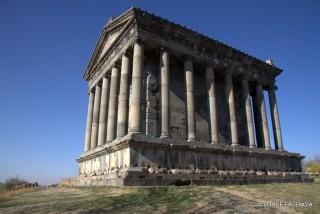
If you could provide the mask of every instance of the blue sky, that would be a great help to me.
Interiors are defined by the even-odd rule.
[[[137,6],[214,38],[264,60],[270,58],[285,71],[278,79],[279,89],[277,93],[284,144],[287,150],[304,154],[309,158],[320,153],[320,127],[319,123],[320,115],[320,76],[318,63],[320,59],[320,0],[276,0],[260,1],[256,0],[232,1],[149,1],[125,1],[44,0],[34,1],[0,0],[0,85],[2,90],[0,94],[0,182],[10,176],[17,176],[44,184],[54,183],[65,177],[77,176],[78,170],[76,160],[83,150],[85,124],[87,105],[87,84],[82,78],[83,74],[101,31],[110,16],[117,16],[132,6]]]

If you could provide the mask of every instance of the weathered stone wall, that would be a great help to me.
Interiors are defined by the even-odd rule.
[[[86,155],[79,159],[80,171],[79,176],[73,180],[74,185],[109,185],[113,186],[134,185],[170,185],[182,181],[188,183],[205,185],[212,184],[233,184],[287,182],[311,182],[312,180],[308,176],[301,172],[301,161],[302,157],[298,154],[285,152],[273,151],[268,151],[258,148],[252,149],[245,147],[233,148],[229,146],[220,146],[203,143],[195,143],[150,137],[139,135],[130,136],[99,149],[91,154]]]
[[[160,116],[161,112],[160,75],[159,62],[148,60],[143,73],[142,87],[142,118],[141,120],[142,132],[151,136],[160,136],[161,121]],[[182,67],[172,66],[170,68],[170,133],[172,138],[180,140],[184,140],[187,138],[186,115],[185,73]],[[210,130],[208,96],[205,81],[204,71],[200,70],[194,70],[194,80],[195,88],[194,88],[196,119],[196,139],[205,142],[210,142]],[[226,100],[224,82],[219,78],[216,82],[216,90],[218,125],[218,133],[220,142],[223,143],[230,144],[230,134],[228,106]],[[239,84],[235,84],[234,87],[238,132],[240,145],[248,145],[245,116],[245,111],[243,97],[241,93],[241,89]]]
[[[156,145],[144,144],[133,146],[131,150],[131,166],[146,167],[150,167],[156,169],[160,168],[173,169],[195,169],[206,170],[210,169],[225,170],[246,170],[261,171],[265,172],[270,171],[276,171],[280,172],[291,171],[301,171],[301,161],[299,158],[287,156],[282,156],[278,154],[257,151],[253,152],[237,150],[236,151],[228,150],[213,149],[193,148],[181,146],[175,146],[171,147],[166,145]]]
[[[82,174],[91,175],[89,176],[96,175],[105,174],[115,169],[126,167],[130,166],[130,148],[126,148],[114,152],[102,154],[103,155],[98,155],[83,161],[79,163],[80,171],[80,175]]]
[[[185,80],[184,71],[181,69],[174,67],[170,70],[170,126],[170,133],[172,138],[177,139],[181,139],[185,140],[187,137],[187,121],[186,116],[185,89]]]
[[[195,99],[195,104],[196,118],[195,116],[196,124],[196,139],[205,142],[209,142],[210,140],[209,117],[210,119],[209,112],[209,106],[208,95],[205,82],[206,82],[205,78],[204,71],[197,71],[197,69],[194,73],[194,86],[195,93],[194,91]]]
[[[294,171],[301,172],[301,157],[297,154],[285,152],[280,152],[271,150],[267,151],[263,149],[256,148],[252,149],[246,147],[232,148],[229,146],[220,146],[201,143],[190,143],[185,141],[181,141],[161,139],[152,137],[143,136],[136,138],[138,140],[120,141],[107,147],[100,152],[95,151],[92,156],[85,156],[83,160],[79,161],[80,167],[80,174],[94,175],[110,173],[111,170],[120,169],[124,167],[143,167],[156,169],[160,168],[171,169],[228,170],[264,171],[265,172],[269,171],[288,172]]]
[[[247,125],[245,113],[245,102],[243,96],[241,87],[239,84],[235,84],[234,89],[235,98],[235,102],[237,121],[238,132],[239,144],[242,145],[249,146],[249,143],[247,131],[246,127]]]

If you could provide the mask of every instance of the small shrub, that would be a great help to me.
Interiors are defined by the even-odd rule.
[[[4,185],[5,189],[9,190],[17,188],[17,187],[22,185],[28,183],[26,180],[18,178],[19,177],[13,177],[11,178],[7,178],[5,181]]]

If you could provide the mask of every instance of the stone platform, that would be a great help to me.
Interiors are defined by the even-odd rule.
[[[111,143],[98,147],[85,153],[77,160],[80,166],[80,172],[78,177],[73,180],[74,185],[78,185],[82,186],[91,185],[124,186],[147,186],[170,185],[185,185],[192,184],[199,185],[222,184],[246,184],[263,183],[286,182],[312,182],[308,175],[302,173],[301,161],[304,157],[296,153],[290,153],[285,151],[267,150],[260,148],[250,148],[243,146],[232,147],[225,144],[213,144],[197,141],[181,141],[168,138],[159,138],[147,136],[139,134],[129,134],[122,138],[115,140]]]

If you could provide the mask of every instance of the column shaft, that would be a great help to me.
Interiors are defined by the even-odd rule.
[[[98,83],[95,87],[95,91],[94,106],[93,115],[92,126],[91,143],[91,147],[89,148],[94,149],[97,145],[98,134],[99,116],[100,107],[101,91],[101,87]]]
[[[169,55],[167,51],[166,50],[162,50],[160,60],[160,65],[161,85],[161,137],[169,137],[170,134],[169,131],[170,124],[169,119],[169,109],[170,105],[169,90],[169,78],[170,74],[169,63]]]
[[[132,89],[130,101],[129,125],[129,132],[132,133],[140,133],[141,131],[141,102],[142,82],[143,62],[144,58],[143,53],[144,51],[142,42],[136,41],[134,45],[133,65],[132,74]]]
[[[218,132],[217,115],[216,102],[215,87],[215,83],[214,72],[212,66],[208,66],[206,69],[206,82],[208,94],[209,102],[210,123],[211,133],[211,143],[218,143]]]
[[[281,130],[280,121],[279,116],[277,103],[276,99],[275,90],[273,87],[271,90],[270,88],[268,92],[269,94],[269,99],[270,109],[272,121],[273,131],[275,146],[276,149],[281,151],[282,149],[283,151],[283,146]]]
[[[253,125],[252,112],[252,108],[250,98],[250,94],[248,82],[248,80],[246,77],[241,80],[243,96],[245,107],[245,111],[246,123],[247,134],[250,148],[256,147],[254,140],[254,132]]]
[[[263,138],[261,140],[263,143],[263,147],[267,150],[271,149],[270,142],[268,126],[266,111],[264,96],[263,92],[263,88],[261,84],[258,84],[256,87],[257,100],[258,104],[259,118],[260,116],[259,122],[261,123],[260,127],[262,128],[261,136],[259,137]]]
[[[228,103],[230,120],[230,126],[231,144],[232,146],[236,146],[239,145],[238,138],[237,122],[236,115],[235,105],[234,98],[234,93],[233,86],[232,75],[231,71],[228,71],[225,76],[225,90],[226,98]]]
[[[94,93],[91,91],[90,90],[89,99],[87,115],[86,131],[85,136],[85,147],[84,151],[88,151],[90,148],[91,135],[92,127],[93,108],[94,104]]]
[[[127,134],[128,108],[128,89],[129,91],[128,85],[128,81],[130,69],[130,60],[128,56],[124,54],[122,57],[121,72],[120,86],[119,97],[118,119],[117,130],[117,137],[122,137]]]
[[[191,60],[189,59],[185,61],[184,66],[185,71],[186,87],[186,99],[187,107],[186,105],[187,111],[187,132],[188,138],[187,136],[188,141],[191,141],[196,139],[195,128],[195,108],[194,97],[193,68],[193,64]]]
[[[105,76],[106,77],[103,77],[102,89],[101,98],[100,110],[99,121],[98,141],[98,146],[105,144],[106,138],[106,129],[108,117],[108,112],[109,94],[109,78]]]
[[[110,93],[109,100],[108,114],[107,137],[107,142],[110,142],[114,140],[116,135],[116,127],[117,113],[118,89],[119,69],[115,66],[112,68],[111,75]]]

